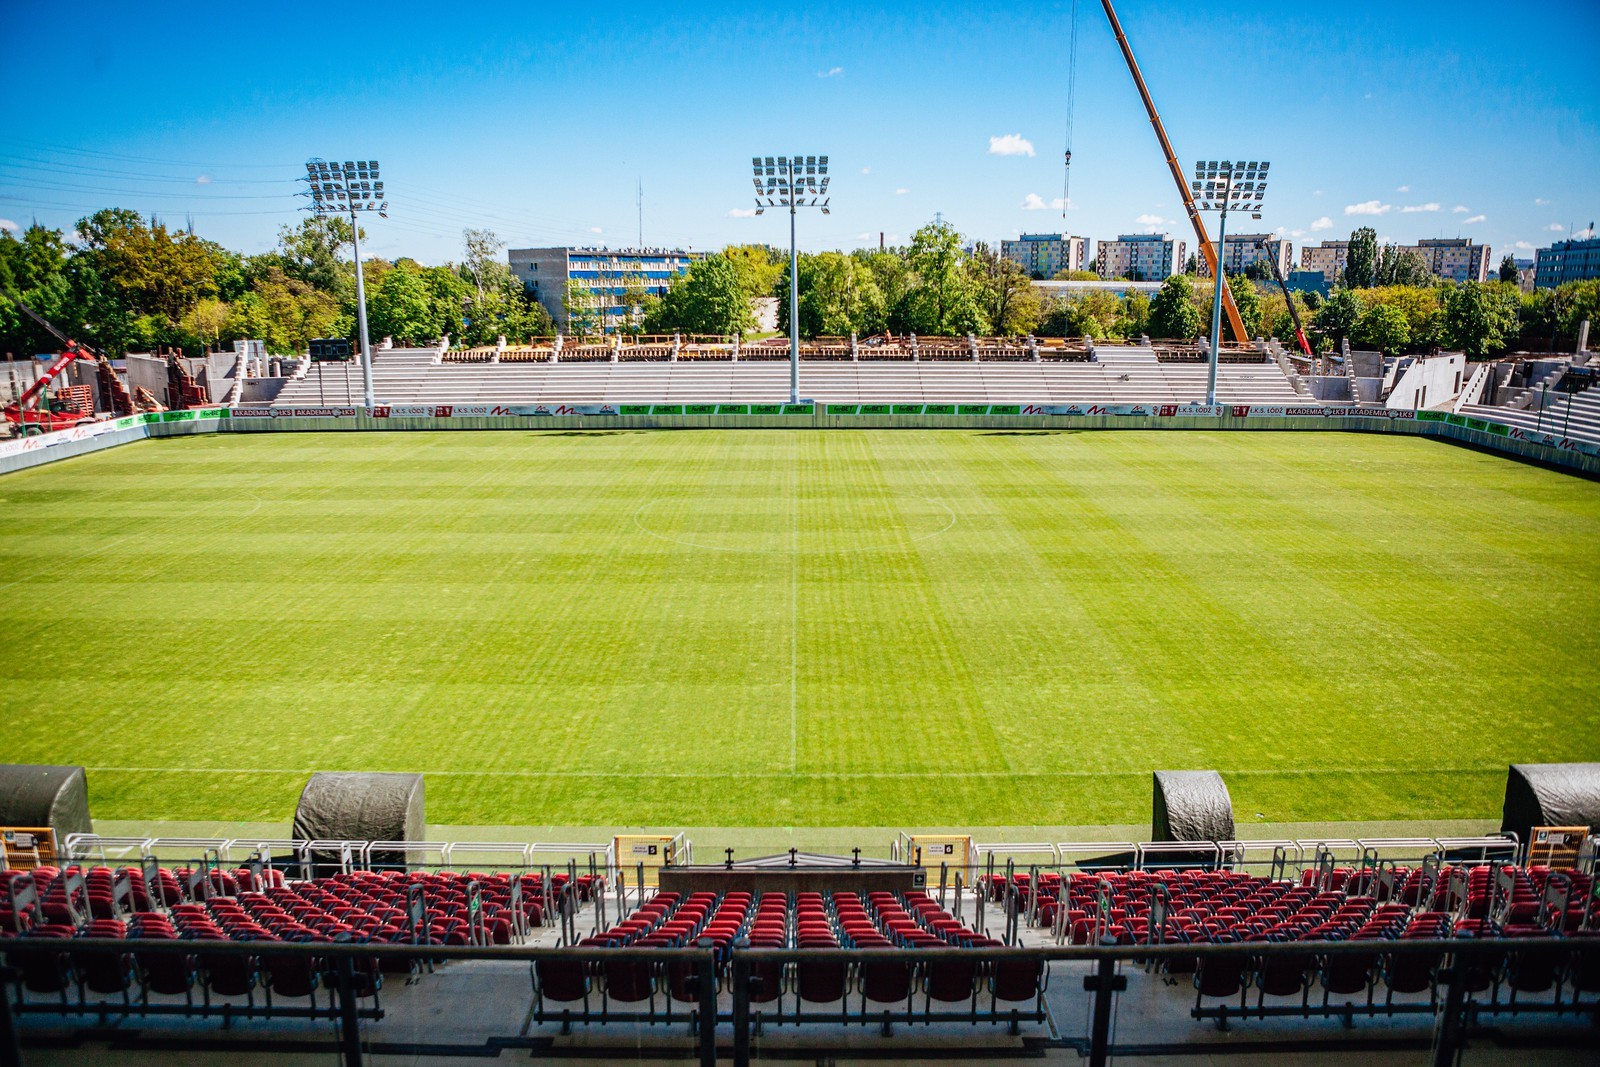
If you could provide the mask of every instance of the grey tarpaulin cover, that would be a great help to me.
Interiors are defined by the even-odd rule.
[[[1508,774],[1503,807],[1502,830],[1515,832],[1522,843],[1527,844],[1532,826],[1588,826],[1593,830],[1600,830],[1600,763],[1511,764]]]
[[[55,830],[57,848],[61,849],[68,833],[91,833],[85,769],[79,766],[0,765],[0,825],[15,827],[50,827]]]
[[[1217,841],[1233,839],[1235,831],[1233,806],[1226,785],[1217,771],[1155,771],[1152,816],[1152,840],[1156,842],[1175,841]]]
[[[421,841],[425,834],[424,782],[421,773],[319,772],[312,775],[300,796],[293,823],[293,837],[298,840],[381,841]],[[374,859],[386,862],[404,863],[403,853]],[[316,863],[334,862],[335,857],[318,855]]]

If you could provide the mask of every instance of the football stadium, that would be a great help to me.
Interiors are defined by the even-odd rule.
[[[1568,1062],[1592,1050],[1595,998],[1596,644],[1600,500],[1582,448],[1553,448],[1469,416],[1349,405],[987,404],[979,369],[861,363],[849,402],[763,403],[730,406],[703,392],[678,405],[584,401],[594,371],[580,363],[542,384],[567,396],[539,408],[218,406],[125,417],[16,441],[4,480],[5,633],[44,656],[8,656],[4,928],[13,1031],[34,1058],[284,1055],[355,1062],[516,1055],[636,1060],[1130,1058],[1231,1055]],[[910,381],[934,403],[865,403]],[[424,355],[398,352],[389,373],[414,374]]]
[[[1594,201],[1595,98],[1525,58],[1600,30],[1594,11],[1562,1],[1511,14],[1419,5],[1203,9],[1129,0],[1147,67],[1106,0],[1080,5],[1011,10],[514,9],[338,11],[336,19],[22,5],[5,14],[15,84],[52,83],[49,99],[0,100],[0,725],[0,1065],[412,1065],[492,1061],[908,1063],[1600,1065],[1600,559],[1600,239],[1570,219]],[[1192,161],[1175,150],[1150,84],[1180,131],[1254,156]],[[308,143],[383,157],[282,163]],[[1074,125],[1078,75],[1100,96]],[[803,133],[809,153],[751,154]]]

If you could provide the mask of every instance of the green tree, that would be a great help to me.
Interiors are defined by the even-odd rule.
[[[1498,270],[1499,281],[1514,284],[1518,282],[1519,271],[1513,255],[1507,253],[1500,262]]]
[[[75,258],[83,257],[95,272],[100,291],[97,295],[114,312],[111,317],[126,331],[134,320],[145,320],[145,324],[119,340],[118,349],[128,343],[155,344],[163,333],[175,328],[180,317],[202,296],[216,295],[215,276],[221,261],[217,246],[187,233],[170,234],[165,225],[153,220],[147,225],[137,214],[126,209],[105,209],[78,221],[77,228],[83,243]]]
[[[1131,340],[1135,340],[1150,332],[1150,310],[1153,300],[1140,291],[1129,289],[1117,298],[1117,313],[1112,325],[1109,336],[1116,336]]]
[[[1057,273],[1052,280],[1065,281],[1100,281],[1099,275],[1090,270],[1064,270]]]
[[[836,252],[802,256],[800,260],[800,331],[803,336],[869,334],[881,329],[886,315],[886,308],[872,271],[857,258]],[[781,331],[788,329],[787,282],[785,270],[783,294],[779,299],[779,324]]]
[[[1352,333],[1352,341],[1360,347],[1378,350],[1386,354],[1395,355],[1403,353],[1411,340],[1410,326],[1404,312],[1394,305],[1381,303],[1368,308],[1358,320]]]
[[[1124,313],[1126,298],[1103,290],[1091,290],[1075,300],[1068,300],[1071,312],[1068,318],[1064,335],[1099,339],[1115,336],[1126,336],[1126,328],[1132,324]],[[1142,309],[1147,325],[1149,314],[1149,302],[1147,299]]]
[[[202,352],[210,350],[216,345],[227,322],[229,313],[229,305],[222,300],[212,297],[207,297],[200,300],[186,312],[179,323],[180,328],[194,340],[193,346]],[[184,344],[185,350],[189,349],[192,345]]]
[[[321,290],[342,296],[346,287],[354,287],[353,264],[343,263],[339,257],[344,247],[352,244],[353,232],[350,221],[339,215],[314,214],[304,218],[296,226],[285,226],[279,229],[278,253],[284,274]]]
[[[421,267],[429,302],[429,319],[433,327],[432,338],[447,337],[454,339],[460,337],[463,329],[464,314],[474,293],[471,286],[458,271],[448,267]]]
[[[1400,286],[1422,286],[1430,283],[1431,275],[1424,261],[1415,249],[1404,249],[1390,242],[1378,250],[1370,286],[1375,287]]]
[[[786,279],[787,256],[772,246],[747,244],[727,246],[722,253],[734,267],[745,295],[752,298],[778,295],[776,291],[780,277]]]
[[[1508,341],[1516,336],[1521,302],[1515,289],[1498,282],[1484,284],[1470,281],[1453,288],[1445,297],[1442,326],[1445,345],[1465,352],[1470,359],[1478,359],[1505,349]]]
[[[1195,304],[1195,291],[1192,283],[1187,275],[1174,275],[1166,280],[1150,302],[1148,328],[1151,336],[1163,338],[1192,339],[1198,336],[1202,328],[1201,314]]]
[[[483,299],[487,290],[496,286],[501,282],[501,276],[494,268],[502,266],[497,258],[499,253],[506,245],[492,230],[467,228],[462,231],[465,248],[463,267],[474,284],[479,301]]]
[[[754,328],[755,320],[739,269],[726,255],[719,253],[696,260],[687,273],[677,280],[660,300],[649,308],[646,315],[646,331],[651,332],[681,331],[700,334],[725,335],[742,334]]]
[[[67,274],[70,252],[60,231],[32,225],[19,238],[6,231],[0,231],[0,289],[21,299],[38,314],[66,329],[73,290]],[[7,300],[0,300],[0,353],[11,353],[20,356],[53,351],[59,346],[56,339]]]
[[[428,280],[421,269],[412,261],[402,260],[386,273],[375,291],[369,291],[368,304],[369,330],[374,338],[389,337],[399,344],[418,344],[437,338],[442,332],[440,323],[436,320]]]
[[[1030,277],[1020,264],[1000,254],[984,242],[979,242],[967,262],[968,270],[976,284],[976,294],[982,309],[993,331],[1001,335],[1022,335],[1037,321],[1038,305],[1026,299],[1032,288]]]
[[[1346,287],[1334,290],[1317,311],[1315,321],[1317,328],[1337,346],[1339,342],[1349,337],[1365,310],[1363,303],[1354,291]]]
[[[906,326],[912,332],[933,336],[951,336],[989,332],[989,323],[979,303],[976,285],[966,269],[960,233],[945,223],[931,223],[914,232],[907,258],[916,280],[906,297]]]
[[[1262,336],[1263,316],[1260,296],[1255,284],[1245,275],[1229,275],[1227,279],[1228,287],[1245,328],[1246,338],[1256,338]]]
[[[1440,294],[1445,290],[1429,287],[1395,285],[1363,290],[1357,294],[1364,308],[1371,308],[1381,304],[1393,307],[1402,313],[1406,319],[1410,346],[1427,347],[1440,343],[1440,321],[1441,313]]]
[[[1345,287],[1354,289],[1371,287],[1375,282],[1378,264],[1378,251],[1376,231],[1370,227],[1360,227],[1351,234],[1348,247],[1344,277]]]
[[[883,329],[899,333],[907,332],[908,326],[910,293],[916,281],[915,275],[905,257],[898,250],[860,250],[851,255],[866,265],[871,272],[885,305],[885,318],[883,323],[869,327],[870,333]]]

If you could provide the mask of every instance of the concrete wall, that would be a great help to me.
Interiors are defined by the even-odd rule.
[[[1468,377],[1466,359],[1463,354],[1456,353],[1433,358],[1416,360],[1404,372],[1391,391],[1387,404],[1390,408],[1405,409],[1418,409],[1442,406],[1455,399]]]
[[[125,357],[126,373],[126,383],[130,394],[136,397],[137,389],[141,387],[148,389],[161,404],[171,407],[168,397],[168,370],[165,360],[148,355],[130,354]]]

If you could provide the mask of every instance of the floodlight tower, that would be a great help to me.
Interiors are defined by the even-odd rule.
[[[1213,407],[1216,403],[1216,383],[1218,370],[1223,286],[1227,283],[1224,258],[1226,219],[1229,211],[1250,211],[1255,219],[1260,219],[1270,164],[1265,161],[1224,161],[1197,161],[1191,188],[1198,210],[1218,210],[1220,215],[1214,276],[1214,293],[1210,339],[1210,350],[1206,404]]]
[[[379,164],[376,160],[335,162],[331,163],[314,157],[306,165],[311,211],[318,214],[348,213],[351,221],[358,303],[358,315],[365,410],[370,417],[375,404],[371,355],[359,238],[358,214],[374,212],[386,219],[387,202],[383,183],[379,177]]]
[[[791,218],[790,297],[791,388],[790,403],[798,403],[798,355],[799,349],[796,214],[799,207],[819,207],[823,214],[830,214],[828,156],[752,157],[756,215],[762,215],[767,207],[788,207]]]

